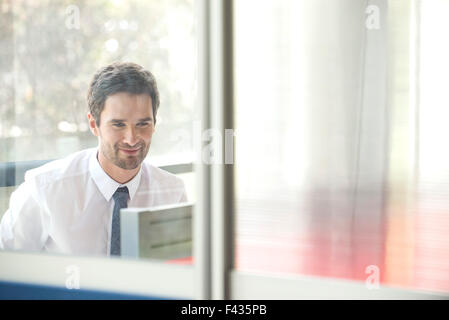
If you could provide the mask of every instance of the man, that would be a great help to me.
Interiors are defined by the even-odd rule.
[[[88,121],[91,132],[98,137],[98,147],[77,152],[63,159],[50,162],[40,167],[26,172],[25,181],[11,196],[9,208],[3,217],[0,226],[0,249],[9,249],[31,251],[42,251],[71,254],[90,255],[120,255],[120,229],[119,212],[122,207],[146,207],[187,201],[184,185],[181,179],[143,161],[149,150],[156,123],[156,116],[159,105],[159,94],[153,74],[134,63],[114,63],[99,70],[94,76],[88,91]]]

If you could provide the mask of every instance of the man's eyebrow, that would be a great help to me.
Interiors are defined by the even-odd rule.
[[[152,121],[153,119],[151,117],[148,117],[140,119],[137,121],[139,122]],[[124,119],[112,119],[107,122],[126,122],[126,120]]]
[[[139,122],[150,121],[154,120],[150,117],[145,117],[147,118],[139,119]]]

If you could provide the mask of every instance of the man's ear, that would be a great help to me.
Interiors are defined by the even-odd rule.
[[[99,133],[98,130],[99,130],[96,124],[96,120],[90,112],[87,114],[89,126],[91,133],[98,137]]]

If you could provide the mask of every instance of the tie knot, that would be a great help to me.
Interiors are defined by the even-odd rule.
[[[113,195],[114,200],[128,200],[128,198],[129,192],[127,187],[119,187],[115,192]]]
[[[124,193],[127,193],[128,195],[129,192],[127,187],[126,186],[124,187],[120,187],[116,190],[116,194],[118,192]]]

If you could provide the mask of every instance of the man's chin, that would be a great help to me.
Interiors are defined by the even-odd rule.
[[[139,152],[132,154],[127,153],[120,149],[118,149],[115,153],[115,159],[114,164],[120,168],[122,169],[129,170],[133,170],[139,167],[144,160],[148,151],[147,149],[145,153],[143,150],[139,150]]]
[[[127,157],[127,159],[121,159],[114,164],[122,169],[129,170],[133,170],[139,167],[142,162],[141,160],[140,162],[138,157]]]

